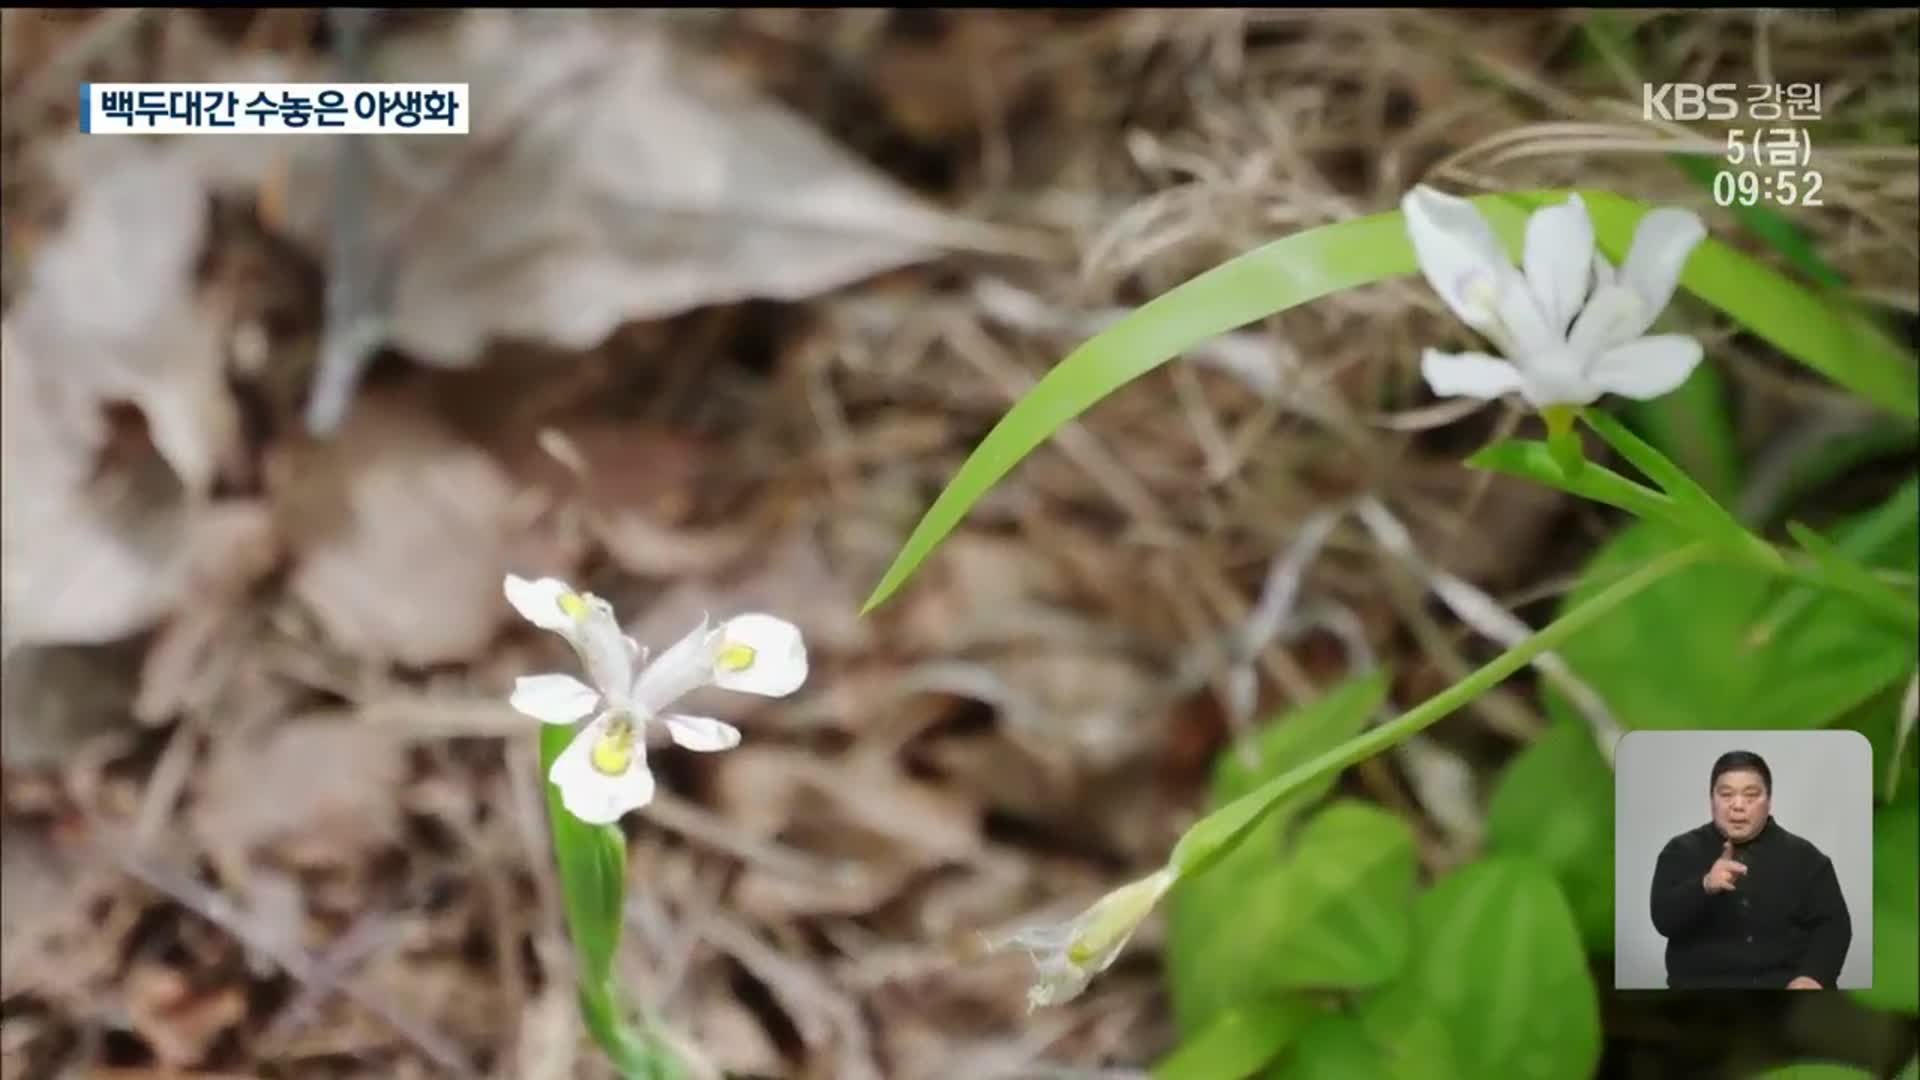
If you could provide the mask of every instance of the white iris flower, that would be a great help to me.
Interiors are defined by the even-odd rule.
[[[1429,283],[1453,312],[1497,347],[1502,356],[1424,350],[1421,372],[1437,396],[1494,399],[1514,392],[1554,420],[1609,393],[1646,401],[1681,386],[1702,358],[1701,344],[1681,334],[1646,334],[1671,298],[1688,257],[1707,232],[1695,213],[1673,208],[1654,209],[1640,220],[1624,264],[1618,271],[1596,252],[1592,222],[1580,197],[1534,211],[1527,224],[1522,270],[1515,267],[1482,214],[1471,202],[1420,185],[1403,197],[1402,209],[1420,267]]]
[[[799,629],[767,613],[742,614],[711,627],[704,616],[699,626],[648,664],[645,652],[622,630],[609,603],[550,577],[531,581],[510,574],[503,585],[507,600],[528,622],[565,637],[578,656],[591,684],[562,673],[519,677],[510,700],[515,710],[546,723],[571,725],[593,717],[554,762],[548,778],[560,789],[565,809],[587,823],[607,824],[651,801],[656,786],[644,755],[647,724],[659,720],[673,743],[692,751],[723,751],[739,745],[740,730],[714,718],[664,712],[673,702],[704,685],[771,697],[789,695],[806,680],[809,664]]]

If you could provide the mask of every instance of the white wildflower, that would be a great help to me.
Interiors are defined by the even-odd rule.
[[[609,603],[550,577],[531,581],[509,574],[503,587],[507,599],[528,622],[563,636],[577,653],[590,683],[561,673],[519,677],[510,700],[514,709],[546,723],[571,725],[593,717],[554,762],[548,777],[560,789],[566,810],[586,822],[605,825],[651,801],[656,787],[644,753],[647,725],[658,720],[673,743],[689,750],[709,752],[731,749],[742,739],[738,728],[716,719],[663,711],[687,693],[708,685],[770,697],[786,696],[805,682],[809,665],[799,629],[785,621],[767,614],[742,614],[710,627],[707,619],[649,664],[643,649],[623,633]]]
[[[1596,252],[1592,223],[1580,196],[1534,212],[1527,223],[1522,271],[1514,266],[1486,220],[1471,202],[1421,185],[1404,196],[1402,208],[1419,264],[1427,280],[1454,313],[1494,344],[1504,356],[1424,350],[1422,373],[1436,395],[1494,399],[1514,392],[1554,420],[1609,393],[1642,400],[1663,396],[1685,381],[1702,358],[1702,345],[1687,335],[1646,333],[1671,299],[1686,260],[1707,231],[1695,213],[1673,208],[1654,209],[1640,220],[1624,264],[1618,271]]]
[[[1112,965],[1140,925],[1178,878],[1178,871],[1168,866],[1153,874],[1108,893],[1076,917],[1064,923],[1024,928],[1008,935],[987,941],[990,949],[1019,948],[1029,953],[1036,970],[1035,981],[1027,993],[1029,1009],[1063,1003],[1077,997],[1094,977]]]

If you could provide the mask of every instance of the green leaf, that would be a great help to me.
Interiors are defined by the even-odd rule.
[[[1384,1041],[1411,1016],[1425,1016],[1449,1034],[1451,1069],[1435,1067],[1432,1074],[1524,1080],[1557,1080],[1594,1075],[1601,1051],[1599,1004],[1572,912],[1547,868],[1525,857],[1494,856],[1451,873],[1418,901],[1414,914],[1416,945],[1410,973],[1388,991],[1368,1001],[1361,1010]]]
[[[1710,363],[1700,363],[1679,389],[1648,401],[1626,401],[1626,414],[1650,442],[1679,464],[1722,505],[1733,505],[1744,485],[1740,448],[1730,415],[1726,385],[1718,367]]]
[[[1920,1056],[1916,1056],[1914,1059],[1910,1060],[1906,1067],[1901,1071],[1896,1080],[1920,1080]]]
[[[1911,632],[1920,628],[1920,608],[1896,586],[1880,578],[1832,542],[1798,521],[1787,523],[1788,532],[1819,565],[1826,587],[1848,593],[1867,604],[1875,614],[1885,617],[1895,628]]]
[[[1662,489],[1685,520],[1690,523],[1693,535],[1715,542],[1729,551],[1751,554],[1761,566],[1782,567],[1785,561],[1772,547],[1746,529],[1687,473],[1613,417],[1603,411],[1588,409],[1582,413],[1589,426],[1613,448]]]
[[[1053,433],[1117,389],[1203,341],[1272,314],[1345,289],[1411,273],[1418,268],[1398,210],[1309,229],[1236,257],[1152,300],[1072,351],[1027,392],[974,450],[919,523],[862,610],[870,610],[885,601],[990,488]]]
[[[1451,1040],[1442,1022],[1420,1010],[1396,1009],[1391,1017],[1384,1009],[1362,1016],[1333,1015],[1325,1017],[1308,1029],[1297,1044],[1268,1075],[1274,1080],[1349,1080],[1362,1077],[1376,1080],[1465,1080],[1448,1065],[1454,1058]]]
[[[1304,230],[1230,260],[1159,296],[1073,350],[1018,401],[969,456],[914,529],[861,610],[870,611],[889,598],[989,489],[1053,433],[1120,387],[1209,338],[1335,292],[1412,273],[1418,268],[1399,210]],[[1860,318],[1846,313],[1736,250],[1708,237],[1694,250],[1679,284],[1792,356],[1880,406],[1911,420],[1920,419],[1920,381],[1913,356]],[[1605,192],[1582,190],[1600,247],[1621,262],[1646,206]],[[1519,249],[1529,208],[1566,199],[1566,190],[1478,196],[1474,201],[1511,254]]]
[[[1241,845],[1261,857],[1257,865],[1250,857],[1230,887],[1216,880],[1206,908],[1182,907],[1173,940],[1176,984],[1186,987],[1175,1003],[1183,1023],[1217,1014],[1235,1002],[1292,989],[1362,989],[1386,983],[1404,966],[1409,947],[1408,907],[1412,900],[1417,867],[1412,830],[1400,817],[1366,803],[1336,802],[1307,821],[1284,858],[1275,849]]]
[[[1752,1080],[1875,1080],[1872,1072],[1853,1066],[1829,1062],[1799,1062],[1780,1066],[1754,1076]]]
[[[1603,954],[1611,951],[1614,937],[1614,862],[1613,841],[1614,777],[1585,725],[1553,725],[1506,767],[1491,796],[1487,817],[1487,847],[1491,853],[1530,856],[1552,871],[1568,900],[1588,950]]]
[[[577,998],[584,1025],[625,1080],[672,1080],[682,1074],[680,1061],[667,1045],[634,1027],[613,971],[623,918],[626,862],[624,836],[616,826],[586,824],[565,810],[558,789],[546,779],[554,761],[576,735],[572,727],[550,724],[541,728],[541,772],[562,896],[579,968]]]
[[[1818,727],[1837,720],[1911,671],[1915,646],[1913,635],[1893,629],[1848,593],[1814,591],[1788,629],[1776,629],[1774,618],[1786,580],[1763,570],[1738,564],[1702,563],[1667,577],[1607,614],[1560,650],[1562,656],[1604,699],[1626,727],[1665,730],[1708,728],[1784,729]],[[1631,568],[1668,549],[1669,539],[1638,523],[1622,531],[1591,560],[1579,585],[1565,598],[1561,611],[1572,611]],[[1870,561],[1880,566],[1904,562],[1902,569],[1914,571],[1920,524],[1910,517]],[[1551,684],[1542,690],[1550,715],[1558,722],[1585,723]],[[1843,541],[1862,525],[1856,518],[1837,530]]]
[[[1537,482],[1590,500],[1622,509],[1646,521],[1660,523],[1689,534],[1693,532],[1688,518],[1670,497],[1596,464],[1587,463],[1576,473],[1569,474],[1544,442],[1514,439],[1495,443],[1481,449],[1467,459],[1467,466]]]
[[[1845,288],[1847,283],[1844,276],[1822,258],[1807,235],[1784,216],[1764,205],[1745,205],[1736,199],[1727,209],[1741,226],[1766,243],[1782,256],[1793,269],[1824,288],[1836,290]],[[1668,159],[1704,190],[1711,192],[1715,176],[1724,168],[1725,157],[1687,154],[1671,154]]]
[[[555,758],[565,749],[575,732],[567,726],[549,725],[541,730],[542,775],[569,928],[581,963],[583,980],[601,981],[610,975],[620,939],[625,876],[624,836],[615,826],[586,824],[565,810],[557,787],[545,780]]]
[[[1875,1009],[1920,1016],[1920,800],[1910,794],[1898,802],[1878,809],[1874,822],[1873,981],[1870,989],[1850,991],[1857,1000]]]
[[[1277,957],[1273,965],[1230,964],[1224,972],[1212,964],[1217,942],[1243,941],[1251,926],[1241,916],[1256,915],[1265,929],[1267,912],[1250,912],[1249,892],[1272,879],[1281,864],[1283,842],[1300,811],[1327,795],[1338,778],[1336,773],[1317,779],[1286,799],[1251,832],[1245,841],[1201,872],[1184,877],[1167,899],[1170,990],[1180,1031],[1197,1034],[1215,1015],[1261,991],[1285,984],[1261,981],[1259,967],[1278,967],[1285,959]],[[1320,756],[1356,735],[1385,698],[1388,679],[1383,671],[1352,679],[1267,725],[1256,738],[1259,766],[1250,768],[1232,748],[1223,752],[1215,770],[1212,801],[1221,806],[1254,789],[1259,783]]]
[[[1197,1036],[1186,1041],[1176,1052],[1161,1061],[1152,1071],[1153,1080],[1235,1080],[1255,1074],[1299,1037],[1325,1010],[1297,996],[1246,1002],[1218,1013]]]

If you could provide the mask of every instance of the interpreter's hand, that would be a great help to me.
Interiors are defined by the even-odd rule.
[[[1818,990],[1823,989],[1822,984],[1813,978],[1799,975],[1790,981],[1787,988],[1793,990]]]
[[[1733,891],[1737,886],[1741,876],[1748,872],[1747,866],[1736,860],[1731,842],[1725,842],[1722,855],[1717,859],[1703,879],[1704,890],[1710,894]]]

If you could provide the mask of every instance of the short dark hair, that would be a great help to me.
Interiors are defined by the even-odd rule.
[[[1743,750],[1735,750],[1722,754],[1715,762],[1712,769],[1709,786],[1710,790],[1716,785],[1720,775],[1730,771],[1753,771],[1760,776],[1767,791],[1770,795],[1772,784],[1770,769],[1764,759],[1757,754]]]

